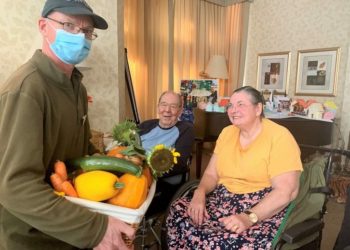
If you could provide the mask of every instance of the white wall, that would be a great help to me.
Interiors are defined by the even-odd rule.
[[[244,82],[245,85],[251,85],[256,87],[257,69],[257,55],[261,53],[287,51],[291,51],[291,59],[288,94],[293,97],[295,92],[295,88],[297,65],[297,50],[337,47],[341,48],[338,80],[336,97],[321,97],[299,96],[297,98],[311,99],[315,99],[321,102],[328,100],[333,100],[339,107],[337,123],[341,128],[344,140],[347,140],[350,128],[350,112],[349,108],[350,82],[349,71],[350,65],[349,59],[350,33],[350,0],[255,0],[250,6],[248,37]]]
[[[85,76],[83,80],[89,94],[93,96],[94,102],[90,106],[89,115],[92,128],[106,132],[111,130],[114,124],[118,122],[121,116],[124,111],[124,107],[119,104],[124,102],[124,96],[118,93],[124,93],[124,80],[123,63],[124,57],[123,44],[123,0],[114,1],[106,0],[87,0],[94,11],[104,17],[109,24],[109,29],[105,31],[101,30],[96,30],[99,37],[94,41],[91,53],[86,62],[91,68],[91,70],[83,72]],[[37,22],[44,4],[44,0],[27,1],[17,0],[0,0],[0,25],[1,29],[0,50],[0,85],[3,84],[13,71],[31,57],[33,51],[41,46],[41,37],[37,27]]]

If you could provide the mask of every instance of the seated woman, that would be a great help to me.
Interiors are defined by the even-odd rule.
[[[156,192],[158,191],[162,191],[162,197],[152,204],[149,209],[152,213],[164,210],[168,205],[173,195],[181,184],[183,184],[183,175],[187,173],[189,167],[188,163],[190,159],[192,150],[192,146],[194,142],[194,129],[192,123],[184,121],[179,121],[178,119],[181,114],[183,109],[182,96],[172,91],[167,91],[162,93],[158,102],[158,113],[159,119],[154,119],[145,121],[139,125],[142,146],[149,153],[156,144],[163,144],[168,147],[174,147],[180,154],[178,162],[169,173],[158,179],[157,188]]]
[[[171,206],[169,215],[166,220],[167,226],[167,241],[169,249],[270,249],[272,241],[285,214],[287,205],[295,198],[298,192],[299,178],[302,167],[299,147],[290,132],[285,128],[265,118],[263,112],[263,98],[257,90],[249,86],[245,86],[234,91],[231,97],[227,112],[232,125],[224,128],[219,137],[213,154],[198,187],[194,193],[193,198],[182,198],[174,202]]]

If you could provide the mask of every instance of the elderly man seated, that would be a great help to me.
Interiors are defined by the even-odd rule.
[[[161,193],[161,198],[151,204],[148,212],[153,213],[158,212],[165,209],[169,203],[172,196],[183,182],[183,177],[188,171],[192,147],[194,140],[194,131],[193,126],[191,123],[184,121],[179,121],[178,119],[182,112],[183,108],[182,96],[172,91],[167,91],[162,93],[158,102],[158,113],[159,119],[153,119],[145,121],[139,125],[142,145],[149,153],[156,144],[163,144],[168,147],[174,147],[180,154],[178,162],[169,173],[158,179],[157,188],[156,193]]]

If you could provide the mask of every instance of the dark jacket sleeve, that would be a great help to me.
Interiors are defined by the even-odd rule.
[[[179,121],[176,126],[178,127],[179,131],[179,137],[176,142],[175,145],[176,151],[180,153],[180,157],[178,157],[178,162],[168,174],[164,175],[164,177],[171,176],[186,172],[188,170],[190,161],[192,156],[192,147],[195,139],[194,130],[193,124],[189,122],[185,121]]]

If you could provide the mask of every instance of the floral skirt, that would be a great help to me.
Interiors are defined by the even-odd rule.
[[[262,221],[254,225],[245,231],[239,234],[226,230],[222,224],[218,221],[219,218],[229,216],[233,214],[241,213],[245,210],[249,209],[255,205],[267,194],[272,190],[270,188],[247,194],[235,194],[228,191],[223,185],[219,185],[216,189],[207,196],[207,201],[206,208],[209,214],[210,218],[201,225],[194,225],[187,213],[187,208],[190,202],[190,198],[184,197],[177,200],[171,205],[170,211],[166,220],[167,226],[167,241],[169,249],[259,249],[263,250],[271,248],[272,241],[285,215],[287,208],[278,213],[271,218]]]

